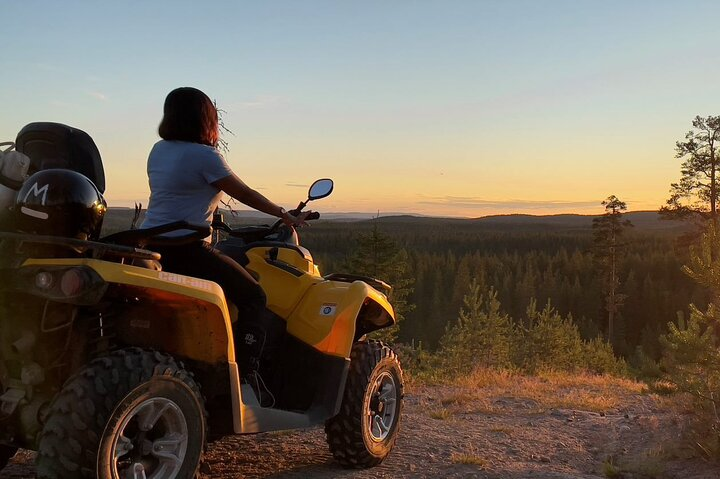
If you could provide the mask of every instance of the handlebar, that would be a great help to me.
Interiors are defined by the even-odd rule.
[[[284,224],[282,220],[277,220],[272,226],[264,225],[258,225],[244,226],[236,228],[232,228],[222,220],[214,219],[211,227],[226,232],[229,236],[241,238],[248,243],[262,240],[280,231]],[[308,221],[316,220],[320,218],[320,212],[312,212],[304,219]],[[295,210],[288,212],[294,216],[301,214]],[[293,227],[288,227],[288,231],[293,231]],[[292,236],[290,233],[288,236]]]

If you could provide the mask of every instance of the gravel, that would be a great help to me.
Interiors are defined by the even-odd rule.
[[[682,418],[658,406],[652,396],[630,393],[623,400],[622,407],[602,412],[546,408],[534,400],[508,397],[488,397],[491,409],[471,399],[447,407],[449,414],[431,416],[430,412],[442,406],[441,399],[449,394],[446,388],[435,386],[415,388],[407,394],[399,439],[394,450],[383,464],[370,470],[345,470],[337,465],[328,451],[322,429],[227,437],[210,445],[207,456],[208,476],[217,479],[262,478],[346,478],[401,479],[406,478],[571,479],[595,479],[609,477],[608,468],[617,468],[619,478],[658,478],[707,479],[720,477],[720,465],[678,453],[682,448],[677,425]],[[34,453],[21,450],[0,475],[0,479],[31,478],[34,474]]]

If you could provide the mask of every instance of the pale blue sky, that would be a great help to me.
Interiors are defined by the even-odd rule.
[[[110,206],[147,200],[145,159],[154,141],[165,95],[176,86],[195,86],[207,92],[225,111],[225,122],[232,131],[228,160],[241,177],[279,203],[294,204],[303,194],[294,184],[308,185],[315,177],[332,176],[338,184],[334,195],[316,208],[326,211],[395,211],[468,216],[515,212],[601,212],[600,201],[612,193],[627,201],[631,210],[660,207],[671,183],[679,177],[679,161],[673,158],[674,141],[683,137],[695,115],[720,115],[720,54],[717,48],[720,1],[351,1],[221,2],[158,1],[147,2],[0,0],[3,25],[0,29],[0,141],[12,139],[24,124],[34,121],[60,121],[88,131],[99,146],[105,162]]]

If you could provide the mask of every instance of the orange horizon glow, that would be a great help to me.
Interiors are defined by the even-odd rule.
[[[706,46],[715,42],[720,4],[702,3],[703,15],[687,15],[688,5],[670,2],[475,1],[427,2],[408,8],[407,2],[327,3],[321,8],[300,2],[222,2],[221,15],[199,16],[194,3],[160,0],[127,7],[119,1],[90,9],[82,2],[41,2],[40,14],[19,1],[3,3],[3,13],[14,20],[3,27],[7,48],[0,103],[7,115],[0,115],[0,141],[11,140],[26,123],[51,120],[82,129],[94,139],[104,159],[109,206],[147,205],[146,158],[156,140],[165,95],[177,86],[194,86],[206,92],[222,110],[230,149],[226,157],[238,177],[276,203],[294,207],[314,178],[331,177],[337,184],[332,196],[312,206],[321,212],[382,212],[470,218],[498,214],[603,214],[602,200],[614,194],[632,210],[656,210],[665,204],[671,183],[679,180],[682,160],[675,158],[675,141],[683,139],[695,116],[715,115],[720,93],[712,79],[720,76],[720,66]],[[172,49],[147,48],[159,38],[174,38]],[[67,52],[83,52],[67,63]]]

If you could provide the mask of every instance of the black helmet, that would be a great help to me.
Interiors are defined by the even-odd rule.
[[[15,207],[15,213],[17,221],[17,229],[22,232],[46,235],[69,237],[84,240],[96,240],[99,236],[107,205],[102,195],[94,184],[85,176],[72,170],[62,169],[48,169],[39,171],[28,178],[18,192]]]

